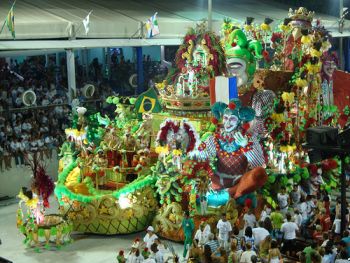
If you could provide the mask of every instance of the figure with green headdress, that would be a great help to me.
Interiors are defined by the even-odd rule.
[[[227,66],[228,75],[237,77],[237,84],[238,88],[244,86],[248,81],[254,74],[256,69],[256,65],[257,59],[262,58],[262,46],[260,42],[256,40],[248,40],[244,32],[240,29],[234,29],[230,34],[225,44],[225,51]]]

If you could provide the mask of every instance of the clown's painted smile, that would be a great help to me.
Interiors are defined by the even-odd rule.
[[[246,71],[246,67],[247,67],[246,63],[243,59],[237,58],[232,58],[227,60],[227,68],[230,75],[233,76],[237,77],[237,86],[239,87],[243,85],[247,82],[248,78]]]

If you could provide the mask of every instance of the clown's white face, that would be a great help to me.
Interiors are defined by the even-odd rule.
[[[325,61],[323,64],[323,68],[324,72],[327,76],[331,78],[334,72],[337,67],[335,62],[333,61]]]
[[[237,87],[239,87],[247,83],[248,79],[248,76],[246,71],[247,65],[245,60],[238,58],[232,58],[227,60],[227,66],[228,72],[230,75],[231,76],[235,76],[237,79]]]
[[[237,128],[239,120],[237,116],[230,114],[224,114],[223,119],[224,128],[227,133],[231,132]]]

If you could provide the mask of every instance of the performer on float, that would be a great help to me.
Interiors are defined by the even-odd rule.
[[[192,244],[192,239],[193,233],[195,229],[194,222],[192,218],[190,218],[190,214],[189,211],[185,211],[184,216],[184,218],[182,222],[182,226],[184,233],[185,237],[184,248],[183,257],[186,258],[187,253],[189,249]]]
[[[232,99],[228,106],[224,103],[220,102],[215,103],[212,108],[212,112],[215,117],[214,122],[218,123],[219,120],[223,119],[223,128],[218,130],[214,135],[209,137],[200,147],[200,151],[197,156],[199,160],[213,160],[217,159],[216,164],[217,169],[215,175],[211,178],[213,190],[218,190],[227,189],[230,195],[237,198],[254,191],[263,186],[267,179],[267,175],[264,168],[261,167],[266,163],[261,146],[258,141],[245,132],[249,129],[248,122],[254,120],[254,110],[249,107],[241,107],[241,103],[239,99]]]

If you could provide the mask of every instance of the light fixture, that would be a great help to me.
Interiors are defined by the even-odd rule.
[[[118,200],[119,205],[121,209],[126,209],[131,207],[132,205],[130,199],[125,196],[126,195],[121,195]]]

